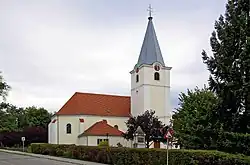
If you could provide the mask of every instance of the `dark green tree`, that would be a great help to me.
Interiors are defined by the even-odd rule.
[[[53,113],[49,113],[46,109],[42,108],[38,108],[34,106],[25,108],[21,108],[5,102],[0,102],[0,132],[3,131],[13,131],[22,130],[26,127],[32,127],[37,126],[45,128],[47,128],[47,126],[50,121],[52,114]],[[0,74],[0,99],[1,97],[5,100],[9,90],[10,90],[10,86],[4,81],[2,76]]]
[[[126,133],[124,134],[124,138],[133,140],[132,139],[134,138],[134,134],[138,127],[140,126],[144,132],[145,134],[146,147],[149,148],[150,144],[151,140],[152,142],[153,130],[163,128],[163,125],[161,121],[159,121],[157,116],[155,116],[155,111],[151,111],[147,110],[142,115],[134,116],[130,117],[126,123],[126,125],[128,129]]]
[[[7,95],[9,90],[10,90],[10,86],[5,82],[1,74],[1,71],[0,74],[0,98],[1,96],[4,100]]]
[[[52,113],[49,113],[46,109],[42,108],[38,108],[34,106],[25,108],[19,108],[13,105],[6,103],[1,103],[0,106],[0,131],[12,131],[23,130],[24,128],[31,127],[37,127],[35,126],[46,128],[51,119]]]
[[[0,117],[0,121],[1,125],[0,126],[0,130],[5,131],[14,131],[21,130],[23,128],[23,124],[25,124],[24,117],[24,113],[23,108],[19,108],[15,106],[8,103],[3,102],[1,103],[0,104],[0,112],[1,110]]]
[[[34,106],[30,107],[25,108],[24,115],[25,115],[26,125],[29,126],[39,126],[44,128],[48,128],[47,127],[51,119],[52,115],[52,113],[49,113],[46,109],[42,108],[38,108]]]
[[[7,131],[11,129],[15,129],[13,127],[13,125],[11,121],[9,121],[8,115],[6,113],[5,109],[7,108],[7,104],[1,101],[5,101],[6,99],[7,94],[8,96],[8,91],[10,90],[10,86],[5,82],[2,75],[1,74],[1,70],[0,72],[0,131]]]
[[[225,131],[234,132],[250,133],[250,61],[250,41],[249,39],[250,33],[249,10],[250,0],[228,0],[226,7],[226,11],[224,16],[221,15],[215,23],[215,31],[213,31],[210,40],[213,55],[209,56],[203,49],[202,55],[203,61],[207,66],[210,73],[209,82],[209,88],[214,92],[215,92],[220,99],[218,110],[220,122],[223,123],[223,128]]]
[[[220,128],[220,124],[217,119],[217,115],[216,110],[218,102],[218,98],[210,90],[205,87],[202,90],[197,87],[193,90],[188,90],[187,93],[181,93],[179,96],[179,106],[174,113],[173,118],[173,127],[175,132],[175,136],[178,140],[178,144],[183,148],[190,148],[201,149],[214,148],[216,144],[216,139],[218,132]]]

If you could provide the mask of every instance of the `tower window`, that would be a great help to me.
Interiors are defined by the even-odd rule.
[[[160,74],[157,72],[155,72],[154,75],[154,80],[160,80]]]
[[[139,75],[136,75],[136,82],[139,82]]]
[[[71,124],[68,123],[66,126],[66,132],[67,134],[71,134]]]

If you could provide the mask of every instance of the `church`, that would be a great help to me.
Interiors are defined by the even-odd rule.
[[[120,144],[125,147],[133,147],[133,141],[128,141],[122,137],[122,133],[127,131],[126,123],[130,116],[137,116],[147,110],[154,110],[156,115],[163,123],[168,124],[171,118],[170,93],[170,72],[172,68],[166,65],[163,58],[157,38],[153,23],[153,18],[150,14],[148,18],[148,22],[143,42],[137,63],[134,66],[129,73],[131,74],[131,96],[125,96],[102,94],[76,92],[71,97],[52,118],[49,124],[48,139],[48,143],[55,144],[72,144],[90,146],[96,146],[103,141],[108,141],[110,146],[116,146]]]

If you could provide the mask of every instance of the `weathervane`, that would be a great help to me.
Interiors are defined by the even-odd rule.
[[[149,8],[146,10],[149,11],[149,17],[152,17],[153,7],[152,9],[151,4],[149,4]]]

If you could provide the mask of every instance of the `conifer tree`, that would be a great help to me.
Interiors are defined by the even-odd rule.
[[[226,7],[226,11],[224,16],[221,15],[215,23],[215,31],[213,31],[210,40],[213,55],[209,56],[203,49],[202,55],[203,61],[207,66],[210,73],[209,82],[209,86],[212,91],[216,93],[220,100],[218,108],[219,120],[224,126],[224,131],[230,131],[246,133],[246,132],[250,133],[250,37],[250,27],[249,14],[250,0],[228,0]]]

